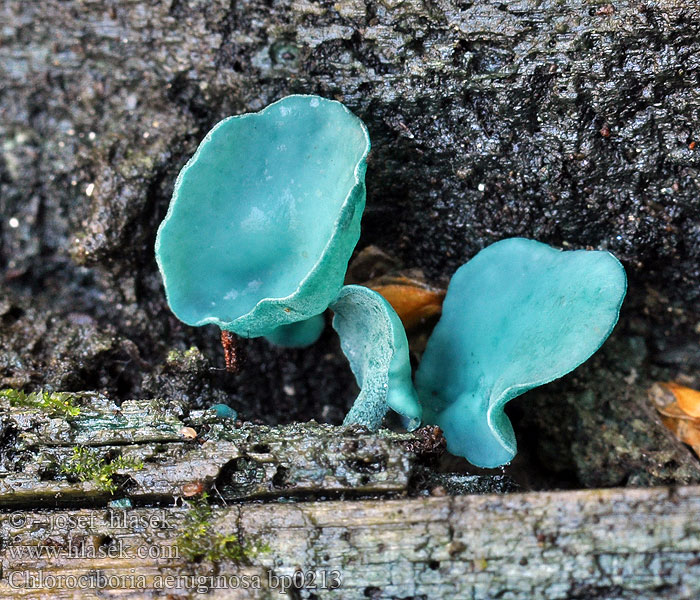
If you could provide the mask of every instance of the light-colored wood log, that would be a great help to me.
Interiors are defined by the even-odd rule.
[[[250,564],[240,566],[230,562],[192,564],[177,556],[176,539],[181,532],[186,508],[10,513],[0,517],[3,544],[1,598],[142,598],[158,592],[170,598],[278,598],[282,583],[303,582],[342,581],[339,589],[299,588],[287,593],[293,598],[484,598],[534,599],[599,598],[697,598],[700,593],[700,487],[679,488],[623,489],[387,500],[247,504],[216,508],[211,522],[212,530],[223,535],[236,534],[242,542],[267,543],[269,550],[250,556]],[[120,590],[67,589],[73,575],[118,582]],[[241,585],[245,574],[262,589],[213,589],[203,595],[196,592],[216,582],[215,575],[223,576],[218,585]],[[54,548],[60,555],[39,559],[29,556],[28,548]],[[22,582],[38,584],[62,580],[62,589],[29,590]],[[84,548],[115,552],[113,557],[80,557]],[[166,576],[191,576],[187,579],[167,581]]]

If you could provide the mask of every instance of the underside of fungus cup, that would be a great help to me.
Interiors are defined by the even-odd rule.
[[[345,425],[360,424],[374,431],[380,427],[389,407],[404,417],[407,430],[415,429],[421,422],[421,407],[412,382],[408,343],[403,325],[393,308],[380,294],[364,286],[350,285],[343,288],[331,307],[334,313],[333,326],[340,336],[341,347],[349,362],[361,391],[344,421]]]

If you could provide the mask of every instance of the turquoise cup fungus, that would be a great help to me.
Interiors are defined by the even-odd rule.
[[[304,346],[314,342],[323,330],[323,313],[342,287],[348,261],[358,240],[366,193],[364,178],[370,145],[367,127],[341,103],[316,96],[296,95],[283,98],[259,112],[226,118],[212,128],[177,178],[169,210],[159,229],[156,241],[156,258],[163,279],[170,308],[181,321],[194,326],[213,324],[244,337],[268,336],[273,342],[289,346]]]
[[[393,308],[380,294],[363,286],[349,285],[342,288],[338,296],[330,307],[334,313],[332,325],[339,335],[342,349],[347,358],[361,391],[344,421],[343,425],[360,424],[374,431],[379,428],[389,408],[405,417],[407,429],[415,429],[420,423],[422,410],[412,382],[408,343],[403,325]]]
[[[563,376],[585,361],[602,345],[614,328],[627,287],[625,271],[617,259],[605,251],[559,251],[533,240],[514,238],[498,242],[484,249],[455,273],[448,288],[442,316],[429,340],[416,376],[416,384],[426,423],[438,425],[443,430],[450,453],[465,457],[475,466],[493,468],[509,462],[516,454],[516,442],[512,426],[503,409],[508,401],[533,388]]]
[[[413,386],[406,334],[397,313],[383,297],[365,286],[342,286],[348,261],[358,240],[366,193],[364,178],[370,143],[366,126],[342,104],[316,96],[295,95],[284,98],[256,113],[230,117],[215,125],[178,176],[167,215],[157,230],[156,255],[170,308],[179,319],[192,326],[211,324],[244,337],[266,337],[279,346],[304,347],[316,341],[325,326],[323,312],[330,306],[334,313],[333,324],[361,391],[344,422],[378,429],[390,407],[404,417],[409,430],[422,422],[442,427],[449,451],[481,467],[497,467],[510,461],[516,453],[514,430],[503,410],[509,399],[562,376],[589,358],[603,343],[616,324],[627,287],[623,266],[608,252],[574,251],[562,252],[536,241],[514,238],[489,245],[455,273],[447,291],[441,317],[428,343]],[[217,416],[235,418],[233,410],[217,404]]]

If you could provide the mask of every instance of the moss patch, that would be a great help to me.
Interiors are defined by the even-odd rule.
[[[13,389],[4,389],[0,391],[0,398],[7,399],[12,406],[20,406],[39,409],[51,414],[61,415],[66,418],[72,418],[77,417],[80,413],[80,408],[73,403],[74,396],[68,393],[40,391],[41,392],[33,392],[28,394],[22,391]]]
[[[112,460],[108,460],[101,456],[97,450],[81,446],[73,447],[73,453],[67,463],[61,466],[61,472],[68,476],[83,482],[91,481],[101,490],[114,494],[118,487],[112,478],[118,471],[133,470],[142,470],[144,463],[128,457],[118,456]]]
[[[243,542],[236,534],[224,534],[215,532],[211,520],[213,516],[213,510],[208,501],[208,496],[205,492],[201,497],[189,502],[190,510],[186,513],[183,525],[183,529],[177,540],[177,545],[181,555],[191,561],[205,561],[217,562],[228,560],[238,563],[249,563],[250,559],[261,552],[269,552],[269,545],[255,541]]]

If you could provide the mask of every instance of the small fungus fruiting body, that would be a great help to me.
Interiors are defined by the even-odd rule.
[[[275,333],[277,328],[300,322],[323,313],[340,290],[351,253],[357,243],[366,193],[364,180],[370,143],[366,126],[341,103],[316,96],[287,96],[258,112],[228,118],[215,125],[178,176],[169,210],[159,229],[156,244],[156,255],[171,309],[179,319],[193,326],[213,324],[244,337],[277,336],[288,345],[307,345],[312,336],[320,334],[318,317],[310,326]],[[294,332],[301,334],[300,342],[295,344]]]
[[[379,294],[363,286],[351,285],[343,287],[330,309],[334,310],[333,327],[340,335],[341,347],[349,362],[361,391],[343,424],[361,424],[374,431],[379,428],[386,413],[391,408],[406,418],[408,428],[413,429],[419,425],[422,411],[412,381],[408,345],[404,329],[398,316],[389,303]]]
[[[221,419],[230,419],[235,420],[238,416],[237,412],[226,404],[219,403],[211,406],[210,409],[214,411],[217,417]]]
[[[589,358],[603,343],[615,326],[626,291],[626,276],[622,265],[608,251],[560,251],[533,240],[514,238],[498,242],[484,249],[456,272],[450,283],[444,303],[442,316],[429,340],[416,376],[416,384],[423,409],[424,422],[442,427],[450,453],[465,457],[477,467],[495,467],[509,462],[517,452],[513,428],[503,409],[507,402],[532,388],[561,377]]]
[[[305,320],[285,325],[279,326],[266,336],[267,340],[278,346],[302,348],[313,344],[319,337],[325,327],[325,319],[323,315],[319,314]]]

